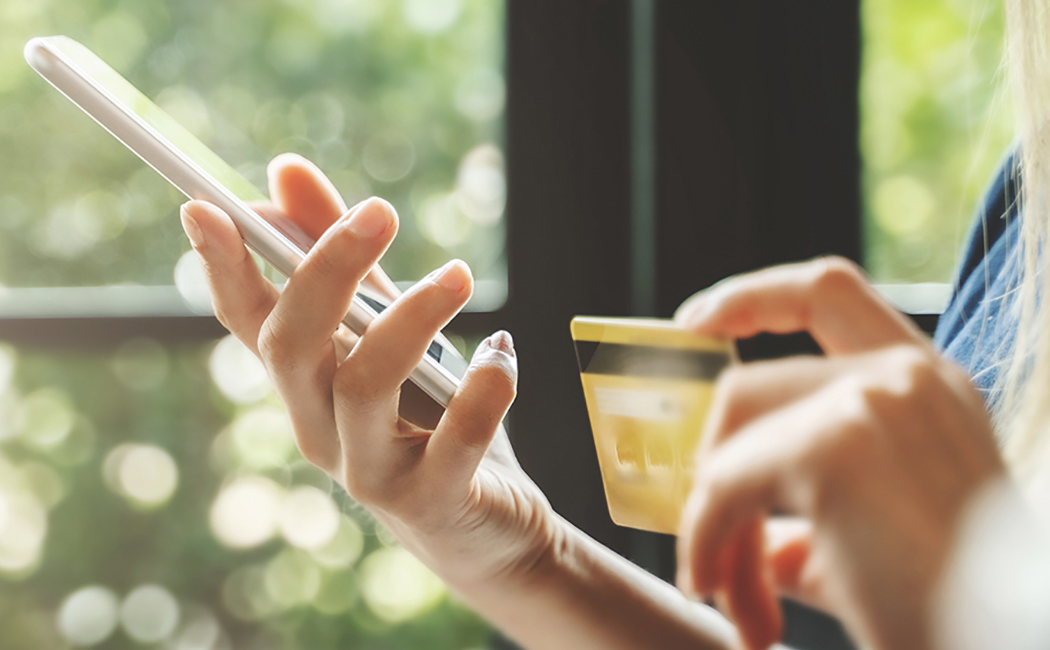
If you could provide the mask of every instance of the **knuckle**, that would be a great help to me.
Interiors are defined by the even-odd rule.
[[[296,368],[296,356],[292,351],[287,343],[283,332],[283,328],[276,318],[272,317],[265,320],[259,332],[258,345],[259,353],[266,366],[276,374],[287,374],[293,372]]]
[[[897,346],[890,351],[891,358],[901,374],[908,380],[909,387],[922,387],[931,385],[937,378],[939,374],[939,364],[937,359],[931,351],[925,350],[913,345]]]
[[[703,497],[704,510],[712,513],[728,500],[733,490],[733,475],[729,472],[724,464],[719,462],[718,455],[714,454],[704,465],[700,474],[697,487]]]
[[[813,282],[814,288],[818,293],[831,293],[854,290],[866,282],[864,274],[858,265],[852,261],[838,256],[832,256],[819,259],[815,263],[817,267],[817,273]]]
[[[311,252],[308,259],[304,264],[311,275],[330,276],[341,276],[345,275],[346,268],[351,257],[345,253],[350,247],[352,235],[347,228],[335,228],[322,243],[314,248]]]
[[[748,417],[750,410],[749,401],[747,395],[751,379],[751,370],[741,365],[726,368],[719,377],[716,388],[711,411],[714,415],[711,419],[711,425],[715,425],[719,430],[735,428],[737,424]]]
[[[337,399],[344,402],[351,402],[358,408],[379,402],[380,397],[378,385],[371,379],[371,374],[364,365],[351,358],[337,368],[333,381],[333,392]]]
[[[818,436],[809,451],[807,461],[810,470],[819,474],[826,474],[832,470],[843,467],[854,458],[863,457],[869,452],[876,437],[872,426],[873,418],[872,398],[878,390],[866,381],[854,381],[846,389],[836,396],[834,410],[829,421],[834,424],[825,429],[824,435]]]
[[[343,474],[343,484],[349,496],[363,506],[368,507],[374,507],[379,504],[381,496],[374,481],[368,479],[363,472],[356,471],[352,468],[348,468]]]
[[[943,365],[933,352],[914,345],[899,345],[880,353],[881,367],[865,382],[863,391],[869,408],[878,415],[886,416],[905,411],[915,404],[917,400],[928,398],[936,391],[941,383],[941,374]]]

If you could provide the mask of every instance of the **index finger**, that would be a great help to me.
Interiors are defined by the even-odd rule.
[[[828,257],[803,263],[779,266],[731,278],[693,296],[680,307],[674,318],[685,327],[704,335],[745,338],[761,333],[785,334],[808,331],[827,354],[844,354],[867,351],[903,343],[926,343],[925,337],[913,323],[884,300],[870,284],[860,268],[844,258]]]

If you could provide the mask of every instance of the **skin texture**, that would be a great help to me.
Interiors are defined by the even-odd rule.
[[[373,198],[347,210],[318,169],[297,156],[283,155],[270,164],[269,182],[274,204],[263,209],[280,211],[321,237],[281,292],[262,277],[229,217],[213,205],[195,201],[183,206],[183,225],[203,263],[219,320],[261,359],[287,407],[302,456],[324,470],[472,606],[528,648],[731,648],[739,644],[732,626],[711,609],[689,602],[681,593],[595,543],[555,514],[543,495],[518,465],[501,422],[515,395],[517,365],[511,335],[499,331],[479,346],[459,388],[444,412],[406,380],[433,338],[471,297],[472,279],[464,262],[452,261],[399,296],[377,264],[397,232],[397,214],[387,202]],[[393,301],[358,340],[339,327],[357,284],[364,280],[386,288]]]
[[[721,377],[699,451],[694,488],[687,505],[678,542],[679,586],[688,593],[721,597],[750,648],[766,648],[780,630],[774,597],[785,592],[838,615],[864,648],[907,649],[931,648],[932,603],[966,505],[985,484],[1006,474],[982,399],[961,370],[938,356],[922,334],[876,294],[858,268],[843,259],[824,259],[774,268],[730,279],[692,298],[679,309],[677,321],[701,334],[742,338],[761,332],[810,332],[828,356],[744,364]],[[762,525],[770,512],[790,512],[800,518]],[[768,533],[772,543],[764,547],[762,538]]]

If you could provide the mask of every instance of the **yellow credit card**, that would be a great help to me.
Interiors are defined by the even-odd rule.
[[[681,328],[671,320],[624,318],[575,317],[570,325],[580,369],[582,383],[611,517],[618,525],[670,534],[677,533],[681,512],[691,487],[695,449],[699,441],[718,375],[738,358],[732,341],[700,337]]]

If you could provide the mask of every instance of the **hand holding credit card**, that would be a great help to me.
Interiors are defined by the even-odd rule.
[[[700,337],[665,319],[576,317],[570,325],[611,518],[619,525],[670,534],[677,533],[680,515],[692,485],[693,461],[718,375],[737,358],[732,341]]]

